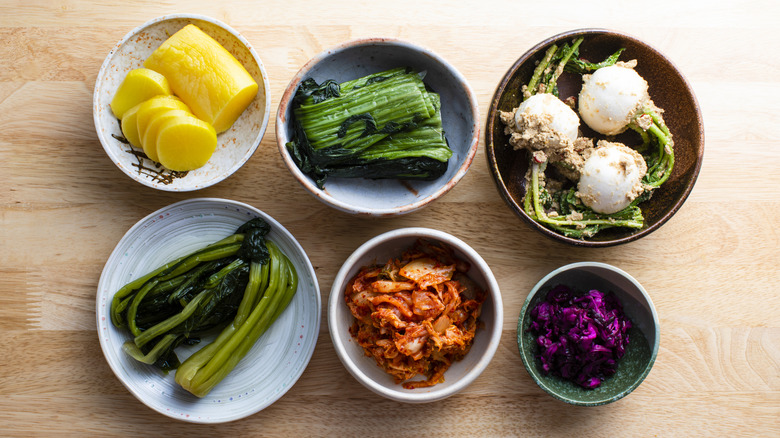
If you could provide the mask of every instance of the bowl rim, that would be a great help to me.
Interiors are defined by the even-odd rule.
[[[650,372],[656,360],[660,345],[661,330],[657,311],[648,292],[635,278],[623,270],[607,263],[586,261],[571,263],[557,268],[546,275],[536,283],[527,296],[520,311],[517,324],[517,347],[526,372],[537,385],[552,397],[570,404],[582,406],[598,406],[614,402],[626,396],[638,387],[645,379]],[[651,348],[651,355],[645,368],[633,383],[619,394],[605,400],[589,401],[580,401],[564,397],[558,394],[551,388],[535,377],[530,368],[537,366],[532,360],[530,364],[524,353],[527,347],[523,340],[523,322],[528,312],[528,308],[536,295],[547,282],[564,272],[582,268],[596,268],[613,272],[626,279],[636,287],[649,307],[653,322],[653,327],[656,333],[655,340]]]
[[[108,156],[115,164],[113,148],[109,146],[109,137],[100,130],[101,125],[98,108],[100,104],[100,90],[107,72],[117,52],[125,43],[150,26],[166,21],[177,19],[200,20],[216,25],[234,36],[242,45],[246,47],[257,64],[262,77],[262,86],[265,94],[264,113],[257,135],[246,154],[236,162],[220,176],[204,183],[185,187],[173,187],[163,184],[157,184],[146,178],[142,178],[123,167],[117,166],[130,178],[148,187],[163,191],[174,192],[185,192],[198,190],[212,186],[224,180],[232,175],[252,157],[261,143],[267,129],[270,118],[271,106],[270,84],[267,73],[261,59],[249,41],[237,31],[227,24],[217,19],[202,14],[184,13],[174,13],[156,17],[134,28],[127,33],[114,45],[106,56],[97,74],[93,94],[93,120],[99,141]]]
[[[481,374],[491,361],[499,345],[502,332],[503,318],[503,304],[498,283],[487,262],[472,248],[462,240],[444,231],[422,227],[407,227],[384,232],[368,240],[352,252],[342,265],[333,281],[328,302],[328,328],[333,346],[340,360],[349,373],[364,386],[376,394],[396,401],[408,403],[424,403],[442,400],[459,392],[468,386]],[[358,263],[359,259],[372,252],[376,246],[401,238],[418,237],[436,240],[445,243],[470,257],[469,262],[484,275],[489,296],[493,303],[494,315],[495,320],[492,331],[486,333],[488,345],[485,352],[471,369],[466,372],[458,381],[446,387],[425,392],[403,392],[400,385],[395,389],[389,389],[379,384],[363,373],[349,354],[341,340],[338,313],[340,307],[344,306],[342,289],[348,280],[347,276],[352,268]]]
[[[555,34],[536,44],[521,55],[506,72],[497,86],[491,99],[484,129],[487,164],[499,193],[511,210],[526,223],[550,239],[575,246],[586,247],[608,247],[628,243],[639,239],[655,231],[668,221],[682,206],[691,193],[699,175],[702,164],[705,144],[705,134],[700,105],[691,85],[674,62],[651,44],[625,32],[606,28],[580,28]],[[497,122],[498,103],[509,81],[522,64],[541,50],[554,42],[579,36],[591,36],[604,34],[615,35],[629,40],[646,48],[665,60],[685,85],[690,95],[696,115],[700,145],[696,162],[691,169],[692,177],[685,186],[682,194],[675,204],[654,224],[624,237],[605,241],[584,240],[567,237],[552,230],[531,219],[514,199],[509,196],[507,186],[498,169],[494,140],[491,126]]]
[[[433,51],[423,46],[393,37],[374,37],[348,40],[322,51],[306,62],[291,79],[282,95],[277,111],[275,128],[278,150],[284,162],[296,180],[313,196],[329,206],[346,213],[376,217],[390,217],[413,212],[427,205],[447,193],[465,176],[477,153],[480,135],[480,115],[476,95],[466,78],[450,63]],[[468,101],[472,118],[472,135],[464,160],[451,179],[431,195],[406,205],[388,208],[367,208],[345,202],[335,198],[326,191],[318,188],[295,164],[286,148],[288,138],[286,126],[288,122],[286,114],[300,83],[305,80],[309,72],[313,67],[332,55],[363,46],[394,46],[422,53],[441,65],[452,74],[461,85]]]

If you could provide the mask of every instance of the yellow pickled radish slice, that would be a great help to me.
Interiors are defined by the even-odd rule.
[[[173,109],[176,109],[189,111],[187,105],[177,98],[173,96],[157,96],[143,102],[137,111],[136,116],[136,120],[139,138],[143,146],[143,141],[148,125],[157,114]]]
[[[193,115],[189,111],[178,109],[169,109],[154,115],[154,116],[146,128],[144,136],[141,142],[144,152],[151,160],[159,162],[157,150],[157,138],[161,126],[168,120],[173,117],[180,116],[189,116]]]
[[[137,122],[137,111],[141,105],[140,103],[125,112],[121,120],[121,128],[124,138],[133,146],[138,148],[141,147],[141,140],[138,133]]]
[[[153,70],[145,68],[138,68],[130,71],[120,85],[117,90],[110,104],[113,113],[118,119],[122,119],[127,111],[138,104],[155,96],[172,94],[171,88],[168,81],[165,76]]]
[[[258,85],[237,59],[216,41],[196,26],[191,24],[181,29],[169,38],[146,59],[144,66],[160,73],[167,77],[173,91],[178,96],[188,105],[195,116],[213,125],[218,133],[229,129],[255,97],[258,90]]]
[[[176,171],[187,171],[196,169],[203,166],[209,160],[216,148],[217,144],[216,132],[212,125],[191,115],[172,117],[161,125],[157,138],[157,151],[160,163],[167,168]]]

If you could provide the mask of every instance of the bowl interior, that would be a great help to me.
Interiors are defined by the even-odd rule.
[[[498,345],[503,317],[500,295],[496,281],[483,259],[475,260],[473,250],[460,247],[452,238],[437,232],[435,239],[428,230],[425,237],[415,233],[395,237],[393,233],[387,238],[379,236],[360,247],[347,260],[334,281],[329,301],[329,327],[334,346],[342,362],[350,373],[366,387],[380,395],[399,401],[415,403],[439,400],[454,394],[464,388],[480,374],[490,361]],[[434,241],[442,241],[452,247],[456,256],[471,263],[471,268],[467,275],[489,294],[483,305],[480,319],[484,325],[477,330],[471,350],[461,361],[456,361],[445,373],[445,381],[432,387],[409,390],[394,382],[393,378],[377,365],[374,359],[365,355],[363,348],[350,336],[349,328],[355,320],[346,305],[344,297],[344,289],[351,278],[364,266],[372,264],[382,264],[391,258],[396,257],[415,243],[419,236]],[[402,234],[410,232],[401,230]]]
[[[281,155],[295,177],[309,192],[331,206],[349,213],[361,213],[373,215],[388,215],[408,213],[423,206],[447,192],[466,172],[476,152],[478,139],[478,110],[475,96],[463,77],[448,63],[430,51],[401,41],[386,39],[372,39],[349,42],[320,54],[308,62],[291,81],[282,99],[277,117],[277,138]],[[323,80],[332,79],[341,82],[400,66],[408,66],[427,73],[423,81],[433,91],[440,94],[443,125],[449,145],[453,152],[446,174],[433,181],[374,180],[361,178],[329,178],[321,191],[312,180],[298,169],[285,146],[292,134],[292,116],[291,99],[302,81],[311,77],[320,84]]]
[[[615,401],[625,396],[635,389],[644,379],[652,367],[659,348],[658,318],[649,296],[635,280],[623,272],[611,266],[599,263],[577,263],[560,268],[541,280],[530,293],[521,311],[517,336],[519,350],[525,367],[535,382],[544,390],[554,397],[572,404],[591,406],[601,405]],[[622,303],[625,314],[630,318],[634,327],[629,332],[630,341],[625,354],[618,364],[617,373],[607,379],[597,389],[589,390],[556,376],[542,374],[541,363],[537,357],[538,349],[533,335],[528,331],[531,321],[530,312],[539,302],[544,300],[549,290],[559,284],[567,285],[577,292],[586,292],[591,289],[615,293]]]
[[[187,191],[200,189],[213,185],[231,175],[250,158],[260,143],[268,123],[270,111],[269,85],[263,65],[247,40],[225,24],[211,18],[195,15],[169,15],[157,18],[133,30],[111,50],[99,72],[95,88],[93,108],[95,124],[99,138],[106,152],[114,163],[131,178],[147,186],[166,191]],[[143,63],[150,54],[171,35],[188,24],[194,24],[217,41],[240,62],[259,85],[258,94],[230,129],[218,135],[218,145],[210,160],[201,168],[184,173],[171,171],[146,158],[139,149],[135,149],[117,139],[122,136],[120,124],[113,114],[109,105],[118,87],[130,70],[143,67]]]
[[[486,134],[486,151],[491,172],[500,193],[513,211],[542,233],[557,240],[580,246],[607,246],[632,241],[650,233],[662,225],[680,208],[692,189],[700,169],[704,146],[703,126],[699,107],[692,90],[683,76],[671,62],[658,51],[633,37],[617,32],[595,29],[574,31],[557,35],[540,43],[522,56],[510,69],[496,90],[487,119]],[[645,219],[645,226],[640,230],[615,228],[603,230],[593,237],[586,240],[568,238],[541,225],[528,217],[521,206],[526,191],[525,179],[529,158],[527,151],[515,151],[508,144],[508,138],[496,111],[510,111],[522,102],[521,87],[528,82],[537,63],[552,44],[568,42],[580,36],[585,38],[580,47],[580,57],[596,62],[603,60],[621,47],[625,48],[619,60],[637,59],[636,71],[647,80],[651,97],[657,106],[664,110],[663,117],[674,137],[675,164],[671,176],[651,198],[640,205]],[[576,74],[563,73],[559,82],[561,99],[578,95],[581,88],[581,79]],[[616,140],[637,145],[634,131],[618,135]],[[584,136],[594,138],[606,138],[596,134],[582,122],[581,129]]]

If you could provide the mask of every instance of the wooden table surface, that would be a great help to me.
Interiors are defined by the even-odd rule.
[[[729,1],[579,2],[474,1],[428,2],[417,0],[371,1],[133,1],[115,2],[3,0],[0,4],[0,395],[0,435],[135,435],[420,436],[780,436],[780,295],[778,270],[780,237],[780,56],[779,5],[775,0]],[[286,83],[307,60],[326,48],[357,37],[392,36],[426,46],[450,61],[467,77],[477,95],[483,125],[494,89],[509,66],[533,44],[559,32],[584,27],[607,27],[631,33],[666,53],[688,78],[699,100],[706,129],[704,164],[694,190],[682,209],[661,229],[639,241],[606,249],[573,248],[541,237],[515,217],[499,196],[487,167],[483,139],[470,171],[451,192],[419,212],[390,219],[364,219],[334,211],[308,194],[293,178],[278,155],[273,118],[257,152],[236,174],[211,188],[189,193],[159,192],[132,181],[111,162],[99,143],[92,120],[92,94],[97,72],[109,50],[131,29],[155,16],[179,12],[199,13],[224,21],[244,35],[258,51],[269,74],[274,115]],[[486,259],[498,279],[504,302],[503,336],[498,350],[485,372],[467,389],[445,401],[423,405],[404,405],[376,396],[352,378],[338,360],[329,338],[324,305],[318,342],[309,365],[295,386],[272,406],[245,419],[212,427],[180,422],[152,411],[132,396],[108,368],[96,335],[95,298],[100,273],[115,244],[137,220],[170,203],[196,197],[221,197],[246,202],[272,215],[293,233],[312,259],[325,303],[339,265],[362,242],[382,232],[405,226],[427,226],[447,231],[471,244]],[[661,345],[655,366],[644,383],[627,398],[595,409],[576,407],[554,400],[535,385],[521,364],[515,341],[516,319],[528,291],[542,276],[563,264],[586,260],[610,263],[629,272],[645,286],[656,305],[661,325]]]

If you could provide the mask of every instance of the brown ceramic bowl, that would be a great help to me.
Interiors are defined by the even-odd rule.
[[[704,148],[704,131],[700,110],[692,89],[678,69],[660,52],[635,38],[620,32],[601,29],[582,29],[562,33],[542,41],[519,58],[506,74],[498,86],[489,109],[485,132],[486,153],[489,167],[499,192],[512,210],[526,222],[544,235],[558,241],[578,246],[593,247],[605,247],[634,241],[658,229],[677,212],[693,188],[701,166]],[[627,61],[633,59],[638,61],[636,71],[647,80],[651,97],[657,106],[664,110],[663,117],[674,137],[675,164],[671,176],[653,195],[651,199],[640,204],[645,220],[645,226],[639,230],[615,228],[602,230],[594,236],[585,240],[566,237],[534,221],[523,210],[522,201],[526,191],[525,176],[530,158],[526,151],[515,151],[508,144],[508,139],[498,115],[498,111],[510,111],[522,102],[521,87],[529,81],[536,64],[543,56],[547,48],[555,43],[563,44],[581,36],[585,38],[580,48],[580,57],[596,62],[601,61],[622,47],[626,48],[619,60]],[[581,77],[564,72],[558,83],[561,100],[578,94],[581,87]],[[585,137],[605,138],[581,123],[580,130]],[[618,142],[633,132],[616,136]]]

